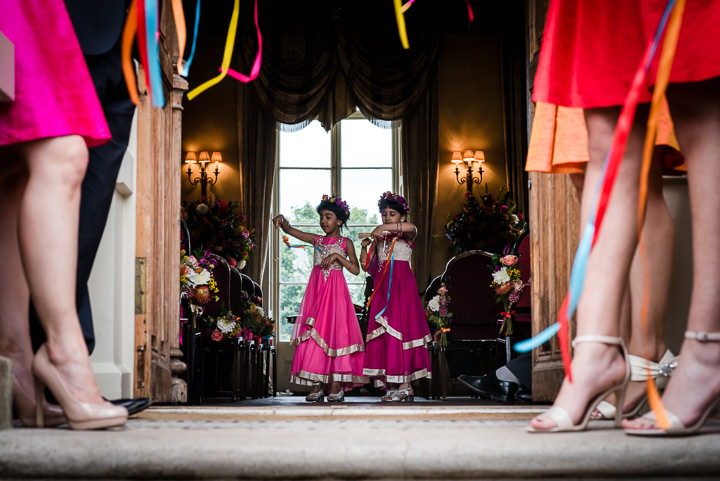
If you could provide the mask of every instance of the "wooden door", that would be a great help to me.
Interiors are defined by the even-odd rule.
[[[529,173],[529,209],[531,253],[532,334],[536,334],[556,322],[559,308],[567,291],[573,261],[579,233],[579,222],[580,204],[574,187],[568,175]],[[557,337],[533,351],[533,401],[552,401],[556,396],[563,378],[563,370]],[[532,84],[536,68],[549,0],[529,0],[528,5],[528,80],[529,84],[528,95],[532,92]],[[571,338],[574,334],[574,323],[570,323]],[[532,102],[528,98],[528,104],[532,112]]]
[[[163,86],[166,104],[163,108],[152,108],[144,83],[142,71],[138,74],[141,96],[138,111],[138,148],[136,242],[135,374],[134,397],[149,397],[156,402],[186,402],[187,394],[186,383],[177,377],[187,368],[181,360],[182,353],[179,348],[179,211],[180,207],[182,99],[188,83],[177,74],[175,66],[178,58],[178,49],[170,2],[162,2],[160,52]]]

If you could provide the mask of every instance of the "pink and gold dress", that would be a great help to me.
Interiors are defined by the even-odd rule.
[[[392,236],[385,236],[376,246],[379,265],[375,282],[375,292],[370,309],[363,374],[375,378],[375,385],[381,387],[388,383],[402,384],[425,377],[431,378],[431,363],[427,346],[432,339],[418,292],[416,281],[410,267],[410,262],[413,246],[401,237],[397,238],[392,253],[392,264],[387,266],[387,272],[383,275],[386,265],[389,261]]]
[[[343,273],[343,268],[337,261],[324,270],[320,264],[324,258],[335,253],[347,257],[346,238],[335,238],[318,235],[315,240],[314,264],[300,308],[291,340],[291,344],[296,346],[290,377],[291,382],[302,385],[327,384],[335,381],[342,383],[344,390],[369,381],[363,374],[364,343],[353,304]]]
[[[15,51],[15,100],[10,102],[0,102],[0,146],[45,138],[73,135],[81,135],[89,147],[103,143],[111,138],[98,98],[74,30],[62,0],[0,0],[0,31],[13,43]]]

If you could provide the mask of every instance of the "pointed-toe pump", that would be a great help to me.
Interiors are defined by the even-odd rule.
[[[47,350],[47,345],[42,345],[33,359],[32,371],[35,379],[36,403],[36,426],[40,427],[44,426],[43,394],[45,386],[50,390],[64,411],[71,429],[80,430],[100,429],[124,425],[128,417],[127,409],[123,407],[114,405],[108,402],[94,403],[81,402],[75,398],[70,389],[67,382],[50,360]]]

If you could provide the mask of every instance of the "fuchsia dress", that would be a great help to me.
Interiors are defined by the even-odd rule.
[[[409,263],[413,246],[399,236],[393,250],[393,261],[383,277],[382,273],[388,260],[392,237],[387,235],[376,246],[379,267],[375,279],[375,291],[370,310],[364,368],[362,373],[375,378],[376,386],[383,386],[387,383],[405,383],[424,377],[431,378],[431,364],[427,346],[432,339],[417,289],[417,285]],[[391,294],[388,299],[388,288]]]
[[[98,145],[111,138],[102,110],[71,22],[63,2],[59,0],[0,0],[0,30],[15,46],[15,100],[10,102],[0,102],[0,146],[39,139],[75,134],[84,137],[88,146]]]
[[[364,343],[353,304],[343,273],[343,267],[335,261],[328,269],[323,269],[320,264],[323,259],[334,253],[347,257],[346,243],[348,238],[337,238],[317,236],[315,240],[314,266],[299,311],[291,341],[296,347],[291,370],[290,382],[302,385],[326,384],[334,381],[341,382],[346,389],[369,381],[362,373],[363,367]]]

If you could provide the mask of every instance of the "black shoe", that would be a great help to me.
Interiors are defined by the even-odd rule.
[[[112,404],[121,406],[125,407],[128,411],[128,415],[133,415],[138,413],[144,410],[149,407],[152,403],[149,398],[143,397],[145,398],[130,398],[111,400],[107,400]]]
[[[460,382],[474,392],[487,399],[497,402],[508,404],[513,404],[515,399],[515,395],[519,388],[519,384],[512,382],[499,380],[493,371],[489,373],[481,376],[476,376],[462,375],[457,378]]]
[[[520,402],[527,403],[533,403],[532,397],[532,393],[531,389],[527,388],[523,385],[521,385],[515,395],[515,399]]]

